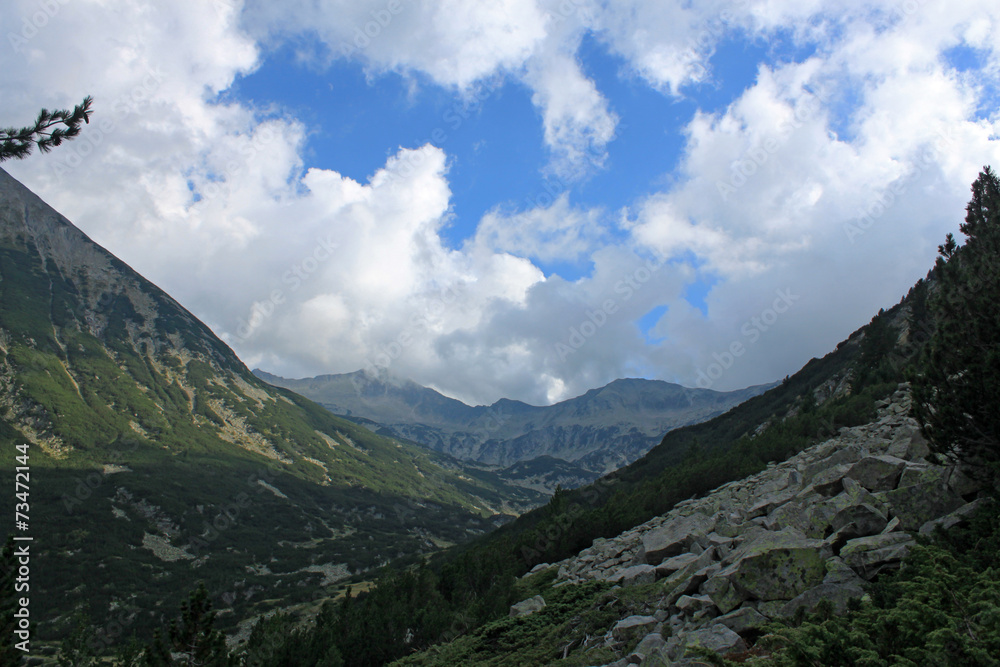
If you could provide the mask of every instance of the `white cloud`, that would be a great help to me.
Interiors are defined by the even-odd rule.
[[[482,247],[548,262],[578,262],[586,259],[601,245],[605,231],[602,219],[604,214],[601,210],[593,209],[587,210],[575,209],[570,205],[568,193],[563,192],[550,205],[508,214],[498,207],[487,213],[480,222],[473,243]]]
[[[0,18],[0,34],[22,39],[0,53],[0,84],[6,124],[28,123],[40,106],[70,106],[92,93],[98,110],[82,136],[54,152],[5,167],[128,263],[165,288],[228,340],[247,363],[294,376],[382,367],[476,403],[507,396],[541,403],[575,394],[625,375],[648,374],[691,384],[737,341],[747,348],[713,384],[724,389],[776,379],[833,345],[882,306],[891,305],[930,266],[937,243],[958,225],[972,179],[983,164],[1000,164],[1000,115],[982,106],[1000,71],[1000,18],[993,2],[920,3],[909,13],[891,3],[769,2],[700,4],[652,2],[409,2],[253,3],[244,13],[239,3],[180,0],[168,4],[120,0],[73,0],[24,37],[39,4],[14,0]],[[399,148],[366,183],[305,163],[307,129],[299,121],[219,96],[283,39],[315,33],[335,57],[360,58],[374,78],[390,70],[463,96],[506,77],[530,86],[553,171],[566,179],[583,179],[602,165],[616,130],[615,100],[586,77],[577,48],[587,31],[625,63],[625,73],[670,96],[696,95],[698,82],[711,82],[710,57],[723,37],[763,39],[787,30],[811,58],[762,63],[755,83],[720,112],[695,111],[685,128],[683,161],[667,185],[639,197],[620,214],[574,205],[569,194],[530,211],[491,210],[474,236],[457,249],[441,239],[452,216],[447,154],[435,145]],[[591,273],[573,281],[542,273],[534,262],[574,262],[591,261]],[[961,44],[977,49],[984,67],[964,74],[949,67],[945,53]],[[702,311],[685,301],[685,288],[697,277],[716,279]],[[664,341],[652,344],[635,323],[664,305],[667,310],[652,332]],[[793,304],[770,320],[779,293],[796,295]]]
[[[613,140],[618,120],[617,116],[609,110],[607,101],[598,91],[594,83],[584,75],[575,57],[570,54],[557,54],[532,61],[526,79],[534,90],[532,100],[542,111],[545,142],[553,154],[552,171],[565,180],[577,180],[603,165],[607,156],[606,147]]]
[[[715,388],[733,388],[795,370],[795,363],[825,352],[881,307],[890,305],[931,266],[937,245],[961,218],[969,185],[982,165],[1000,161],[997,115],[990,121],[976,118],[978,88],[946,65],[941,53],[957,44],[969,22],[991,13],[991,26],[997,26],[997,9],[975,8],[965,15],[928,4],[913,14],[897,17],[879,35],[860,18],[842,20],[843,38],[824,37],[825,57],[762,68],[755,84],[719,115],[698,114],[688,126],[688,147],[677,186],[636,203],[631,212],[634,236],[671,257],[693,252],[698,263],[721,279],[709,295],[707,316],[672,306],[661,324],[669,339],[657,353],[687,381],[719,361],[734,342],[749,343],[741,328],[765,311],[776,290],[790,289],[801,298],[766,331],[755,328],[754,344],[714,383]],[[994,49],[984,55],[995,64],[1000,54]],[[692,350],[686,369],[681,356]],[[846,93],[858,96],[853,106]]]
[[[533,0],[502,0],[487,3],[447,0],[431,3],[422,3],[409,0],[332,1],[319,4],[303,0],[282,3],[248,2],[247,23],[259,36],[313,34],[325,44],[330,58],[362,59],[373,72],[393,71],[425,74],[438,84],[464,90],[499,71],[515,71],[521,68],[545,35],[546,17]]]

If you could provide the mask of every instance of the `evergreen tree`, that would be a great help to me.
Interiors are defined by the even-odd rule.
[[[934,274],[938,283],[929,296],[928,305],[936,325],[919,373],[914,380],[914,412],[933,451],[940,457],[968,464],[973,472],[996,478],[1000,472],[1000,307],[1000,180],[987,166],[974,183],[965,221],[959,228],[968,239],[961,248],[950,233],[940,247]]]
[[[92,647],[88,640],[93,637],[94,628],[90,627],[88,620],[85,616],[79,616],[76,630],[62,641],[57,656],[57,663],[59,667],[93,667],[100,663],[94,652]]]
[[[10,159],[22,159],[30,155],[33,145],[37,145],[40,151],[45,153],[58,146],[65,140],[70,140],[79,134],[82,123],[89,123],[93,99],[89,95],[71,111],[66,109],[52,111],[42,108],[33,126],[18,128],[0,128],[0,162]]]
[[[167,635],[170,641],[165,642],[161,631],[156,633],[153,644],[146,651],[145,660],[148,667],[226,667],[231,664],[225,642],[223,633],[213,628],[215,614],[212,610],[207,590],[202,582],[182,606],[180,620],[171,622]],[[173,658],[174,654],[181,654],[179,659]]]

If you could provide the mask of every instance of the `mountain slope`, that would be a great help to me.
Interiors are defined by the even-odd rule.
[[[394,664],[423,666],[558,664],[574,665],[687,664],[698,645],[733,658],[745,653],[771,622],[790,621],[798,614],[830,607],[837,617],[865,592],[868,583],[900,567],[900,560],[918,547],[911,533],[929,536],[936,527],[956,526],[987,507],[987,489],[954,466],[935,466],[925,459],[930,452],[910,411],[910,385],[901,384],[870,423],[841,430],[839,434],[755,475],[722,486],[607,540],[598,540],[578,554],[540,569],[518,585],[528,599],[512,608],[510,616],[435,650],[409,656]],[[997,630],[982,620],[998,609],[995,597],[987,594],[974,617],[962,611],[965,600],[943,599],[946,610],[953,603],[968,623],[970,643],[986,655],[992,640],[973,636]],[[981,664],[970,650],[962,661],[910,661],[914,664]],[[807,664],[846,664],[832,654],[815,654],[821,659]],[[774,642],[760,644],[753,655],[767,655]],[[903,616],[901,632],[916,625],[916,620]],[[856,645],[857,637],[840,636],[841,644]],[[931,568],[934,579],[943,571],[940,560]],[[723,664],[719,658],[690,664]],[[962,646],[948,651],[963,656]]]
[[[821,359],[811,359],[802,369],[768,391],[711,420],[670,431],[654,449],[638,461],[585,487],[556,493],[547,505],[525,514],[485,536],[433,556],[428,567],[402,575],[386,572],[364,596],[306,629],[283,649],[321,639],[338,647],[350,665],[384,664],[405,656],[442,660],[439,664],[555,664],[566,651],[579,648],[573,637],[601,637],[620,615],[603,602],[592,608],[590,603],[597,590],[589,584],[559,587],[551,597],[546,593],[556,569],[550,568],[541,581],[523,574],[567,558],[671,510],[677,504],[758,473],[848,428],[871,423],[882,398],[892,395],[927,338],[926,285],[920,284],[900,304],[878,315]],[[507,620],[510,605],[542,593],[554,617],[539,611],[540,628],[519,619]],[[554,652],[539,663],[521,653],[508,662],[500,655],[518,647]],[[482,656],[464,663],[453,651],[465,652],[469,638],[486,643]],[[606,563],[622,569],[632,565],[632,555],[611,553]],[[410,620],[405,627],[387,621],[402,614]],[[415,578],[423,583],[420,597],[411,596]],[[597,664],[577,655],[567,665]],[[279,637],[288,630],[279,623],[272,631]],[[377,649],[371,648],[375,636],[379,637]],[[262,665],[281,664],[264,659]]]
[[[41,639],[64,633],[74,610],[104,624],[110,617],[132,629],[156,623],[161,609],[172,610],[197,579],[209,581],[222,596],[220,622],[244,617],[276,600],[295,601],[326,595],[323,587],[401,556],[425,552],[488,530],[500,514],[516,514],[538,501],[538,495],[445,456],[381,436],[335,416],[305,398],[259,381],[206,326],[157,288],[94,242],[0,169],[0,444],[5,478],[12,477],[14,447],[28,445],[31,469],[31,530],[39,541],[33,562],[36,618],[58,619],[37,629]]]
[[[637,379],[621,379],[577,397],[543,408],[505,399],[488,406],[472,407],[409,381],[392,382],[359,372],[290,381],[255,369],[255,375],[276,386],[288,388],[314,400],[335,413],[378,423],[380,433],[406,438],[465,460],[506,467],[543,456],[573,463],[591,473],[604,474],[639,459],[671,429],[705,421],[766,390],[770,385],[729,392],[687,388],[666,382]]]

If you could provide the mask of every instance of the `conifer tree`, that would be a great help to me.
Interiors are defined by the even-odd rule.
[[[951,233],[940,247],[935,269],[936,290],[932,288],[928,304],[936,325],[920,370],[914,380],[914,412],[933,451],[940,457],[968,464],[972,471],[996,479],[1000,476],[1000,306],[1000,179],[986,166],[972,186],[973,196],[967,207],[967,215],[959,230],[968,238],[960,248]]]
[[[89,123],[89,118],[92,112],[92,96],[87,96],[80,105],[75,106],[72,111],[67,109],[51,111],[42,108],[33,126],[0,128],[0,162],[10,159],[22,159],[30,155],[35,144],[43,154],[60,145],[63,141],[72,139],[79,134],[82,123]]]
[[[231,664],[225,642],[225,637],[221,631],[214,629],[214,612],[205,586],[202,582],[182,606],[180,619],[171,623],[167,634],[169,641],[164,643],[162,633],[157,632],[152,646],[147,649],[145,657],[146,664],[150,667],[172,667],[176,665],[187,667],[226,667]],[[174,658],[175,653],[181,655],[179,659]]]

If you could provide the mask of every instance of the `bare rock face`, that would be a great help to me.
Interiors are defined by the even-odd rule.
[[[978,486],[959,470],[933,465],[924,458],[929,452],[909,411],[909,391],[905,383],[883,406],[875,423],[841,430],[838,436],[749,478],[724,485],[704,497],[679,503],[671,512],[594,546],[559,564],[559,585],[599,578],[629,586],[657,582],[656,604],[670,638],[656,633],[647,657],[641,643],[626,659],[636,665],[648,657],[686,665],[686,648],[696,645],[722,653],[745,650],[747,639],[771,619],[792,617],[800,610],[811,611],[826,600],[838,614],[846,609],[849,601],[864,595],[864,585],[887,570],[896,569],[914,542],[911,532],[928,532],[959,523],[978,506]],[[637,627],[659,632],[650,617],[632,617],[614,626],[609,635],[620,636],[626,624],[634,632]]]

